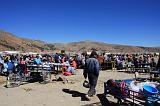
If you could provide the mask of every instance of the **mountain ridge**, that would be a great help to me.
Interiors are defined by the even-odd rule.
[[[39,40],[34,40],[26,38],[22,38],[17,36],[13,34],[8,32],[0,31],[0,51],[12,50],[17,51],[19,51],[30,52],[28,51],[35,52],[51,51],[58,50],[64,50],[72,52],[77,52],[90,51],[94,49],[99,50],[97,51],[111,52],[118,53],[116,52],[127,53],[133,53],[138,52],[142,53],[149,52],[160,52],[160,47],[152,47],[134,46],[128,45],[114,44],[110,44],[103,42],[93,41],[89,40],[73,42],[65,43],[49,43]]]

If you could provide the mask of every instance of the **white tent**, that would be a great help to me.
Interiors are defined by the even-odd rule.
[[[6,54],[19,54],[21,52],[17,51],[4,51],[1,53]]]

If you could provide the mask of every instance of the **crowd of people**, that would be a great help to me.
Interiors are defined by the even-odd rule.
[[[9,54],[1,55],[0,58],[0,71],[2,74],[8,71],[15,70],[16,66],[20,66],[21,69],[23,66],[23,70],[27,70],[25,69],[28,64],[33,64],[40,65],[38,64],[56,63],[63,63],[68,64],[63,66],[64,70],[73,73],[71,74],[75,74],[77,68],[84,68],[85,64],[85,61],[89,58],[89,54],[86,53],[88,52],[82,52],[84,53],[79,53],[74,56],[70,56],[63,53],[56,53],[51,55],[47,54],[41,55],[40,54],[34,55],[24,55],[20,54],[14,55]],[[101,54],[97,56],[97,58],[100,64],[102,70],[103,69],[108,69],[103,67],[105,67],[107,62],[109,62],[114,61],[115,63],[116,69],[119,70],[124,69],[124,68],[133,66],[136,67],[145,67],[145,65],[149,66],[150,67],[156,67],[156,66],[158,62],[158,55],[154,54]]]
[[[9,54],[0,55],[0,73],[6,76],[15,71],[19,71],[22,74],[26,74],[28,73],[27,69],[27,65],[32,65],[30,64],[39,65],[46,65],[52,63],[58,63],[63,64],[63,68],[64,72],[70,73],[70,75],[72,74],[76,74],[76,69],[78,68],[82,68],[84,69],[83,73],[85,81],[88,79],[89,82],[88,83],[89,90],[86,96],[86,98],[90,99],[90,97],[94,96],[96,93],[96,87],[99,74],[99,72],[106,63],[109,62],[114,61],[116,64],[116,68],[119,69],[123,69],[123,68],[132,66],[137,67],[145,67],[146,63],[148,67],[155,67],[158,72],[160,72],[160,55],[152,54],[102,54],[98,55],[96,51],[92,51],[90,55],[86,52],[80,53],[82,54],[79,53],[73,56],[66,55],[65,53],[56,53],[51,55],[47,54],[38,54],[34,55],[22,54],[13,55]]]
[[[158,62],[158,55],[154,54],[107,54],[109,55],[104,55],[104,63],[106,62],[115,61],[117,70],[124,69],[124,68],[133,66],[136,67],[145,67],[147,66],[152,67],[156,67],[156,66]]]
[[[10,73],[17,71],[23,71],[21,72],[27,74],[27,65],[45,65],[45,66],[50,64],[51,63],[62,63],[60,64],[66,63],[63,66],[64,70],[71,73],[71,74],[75,74],[76,72],[77,64],[75,60],[75,57],[71,57],[67,55],[63,54],[61,54],[55,53],[57,54],[50,55],[46,54],[40,55],[41,54],[32,55],[24,54],[26,55],[18,54],[14,55],[10,54],[6,54],[0,55],[0,74],[8,76],[7,75]]]

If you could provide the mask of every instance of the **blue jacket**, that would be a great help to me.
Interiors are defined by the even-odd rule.
[[[8,67],[7,69],[9,70],[13,70],[15,67],[13,62],[9,62],[7,63]]]
[[[41,65],[39,64],[43,64],[42,63],[40,58],[35,58],[34,60],[34,64]]]
[[[85,64],[84,73],[92,73],[97,76],[99,75],[100,66],[98,60],[94,58],[91,58],[87,59]]]

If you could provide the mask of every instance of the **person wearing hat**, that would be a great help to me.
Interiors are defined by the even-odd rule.
[[[96,51],[92,51],[90,57],[86,60],[83,74],[85,79],[86,80],[88,76],[89,86],[89,90],[86,96],[86,97],[89,101],[93,95],[94,96],[96,93],[96,88],[95,90],[96,87],[99,74],[99,72],[100,66],[98,61],[97,58],[98,55],[97,55]]]

